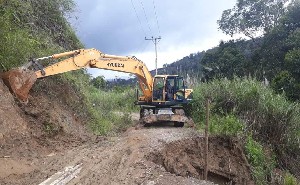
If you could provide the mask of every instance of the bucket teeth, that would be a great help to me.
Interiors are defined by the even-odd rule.
[[[35,72],[27,69],[14,69],[0,74],[0,76],[3,80],[6,85],[15,96],[22,102],[27,102],[28,100],[28,95],[30,90],[37,79]]]

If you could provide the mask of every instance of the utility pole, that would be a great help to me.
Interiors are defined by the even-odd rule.
[[[155,62],[156,74],[157,76],[157,43],[160,41],[161,37],[160,36],[155,38],[153,36],[150,38],[146,38],[145,36],[145,40],[149,40],[153,41],[153,42],[155,45],[155,49],[156,57]]]

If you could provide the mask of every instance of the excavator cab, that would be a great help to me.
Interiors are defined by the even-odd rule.
[[[183,78],[178,76],[179,75],[156,75],[154,78],[153,87],[153,91],[152,102],[159,105],[172,105],[188,103],[185,95],[186,94],[186,90]]]
[[[180,127],[184,126],[184,123],[188,123],[190,126],[194,126],[193,121],[186,116],[183,107],[183,105],[188,103],[191,97],[193,89],[187,89],[184,82],[183,78],[176,75],[156,75],[153,79],[153,83],[152,100],[150,103],[144,102],[140,102],[139,105],[141,106],[140,113],[140,119],[144,124],[145,126],[150,125],[157,122],[174,122],[174,127]]]

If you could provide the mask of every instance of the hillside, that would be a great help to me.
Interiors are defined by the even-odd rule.
[[[235,76],[241,77],[250,76],[262,81],[268,81],[274,90],[278,93],[284,93],[291,101],[298,101],[300,98],[299,93],[299,71],[297,70],[299,63],[299,54],[300,42],[299,38],[300,22],[300,5],[298,1],[293,1],[284,11],[277,20],[277,24],[266,32],[261,36],[247,40],[239,40],[221,41],[218,47],[194,54],[192,54],[170,64],[165,64],[163,68],[159,69],[159,73],[178,73],[186,77],[192,78],[191,82],[200,81],[208,81],[217,78],[226,78],[231,79]],[[227,27],[239,29],[237,26]],[[224,27],[226,22],[224,22]]]

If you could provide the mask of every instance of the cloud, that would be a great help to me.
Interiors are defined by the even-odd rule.
[[[153,36],[156,37],[161,36],[162,38],[159,44],[159,56],[163,56],[170,55],[173,61],[182,58],[190,53],[205,50],[218,44],[221,39],[225,40],[229,38],[218,30],[217,20],[221,17],[222,11],[233,7],[237,0],[190,0],[180,1],[166,0],[162,1],[154,0],[84,0],[74,0],[77,4],[78,14],[79,20],[73,23],[79,37],[87,48],[96,48],[102,52],[117,55],[135,55],[144,56],[145,60],[149,60],[150,69],[154,69],[148,58],[151,52],[153,53],[151,61],[154,61],[154,44],[150,41],[145,41],[144,38]],[[171,62],[168,58],[167,61],[160,62],[160,65]]]

